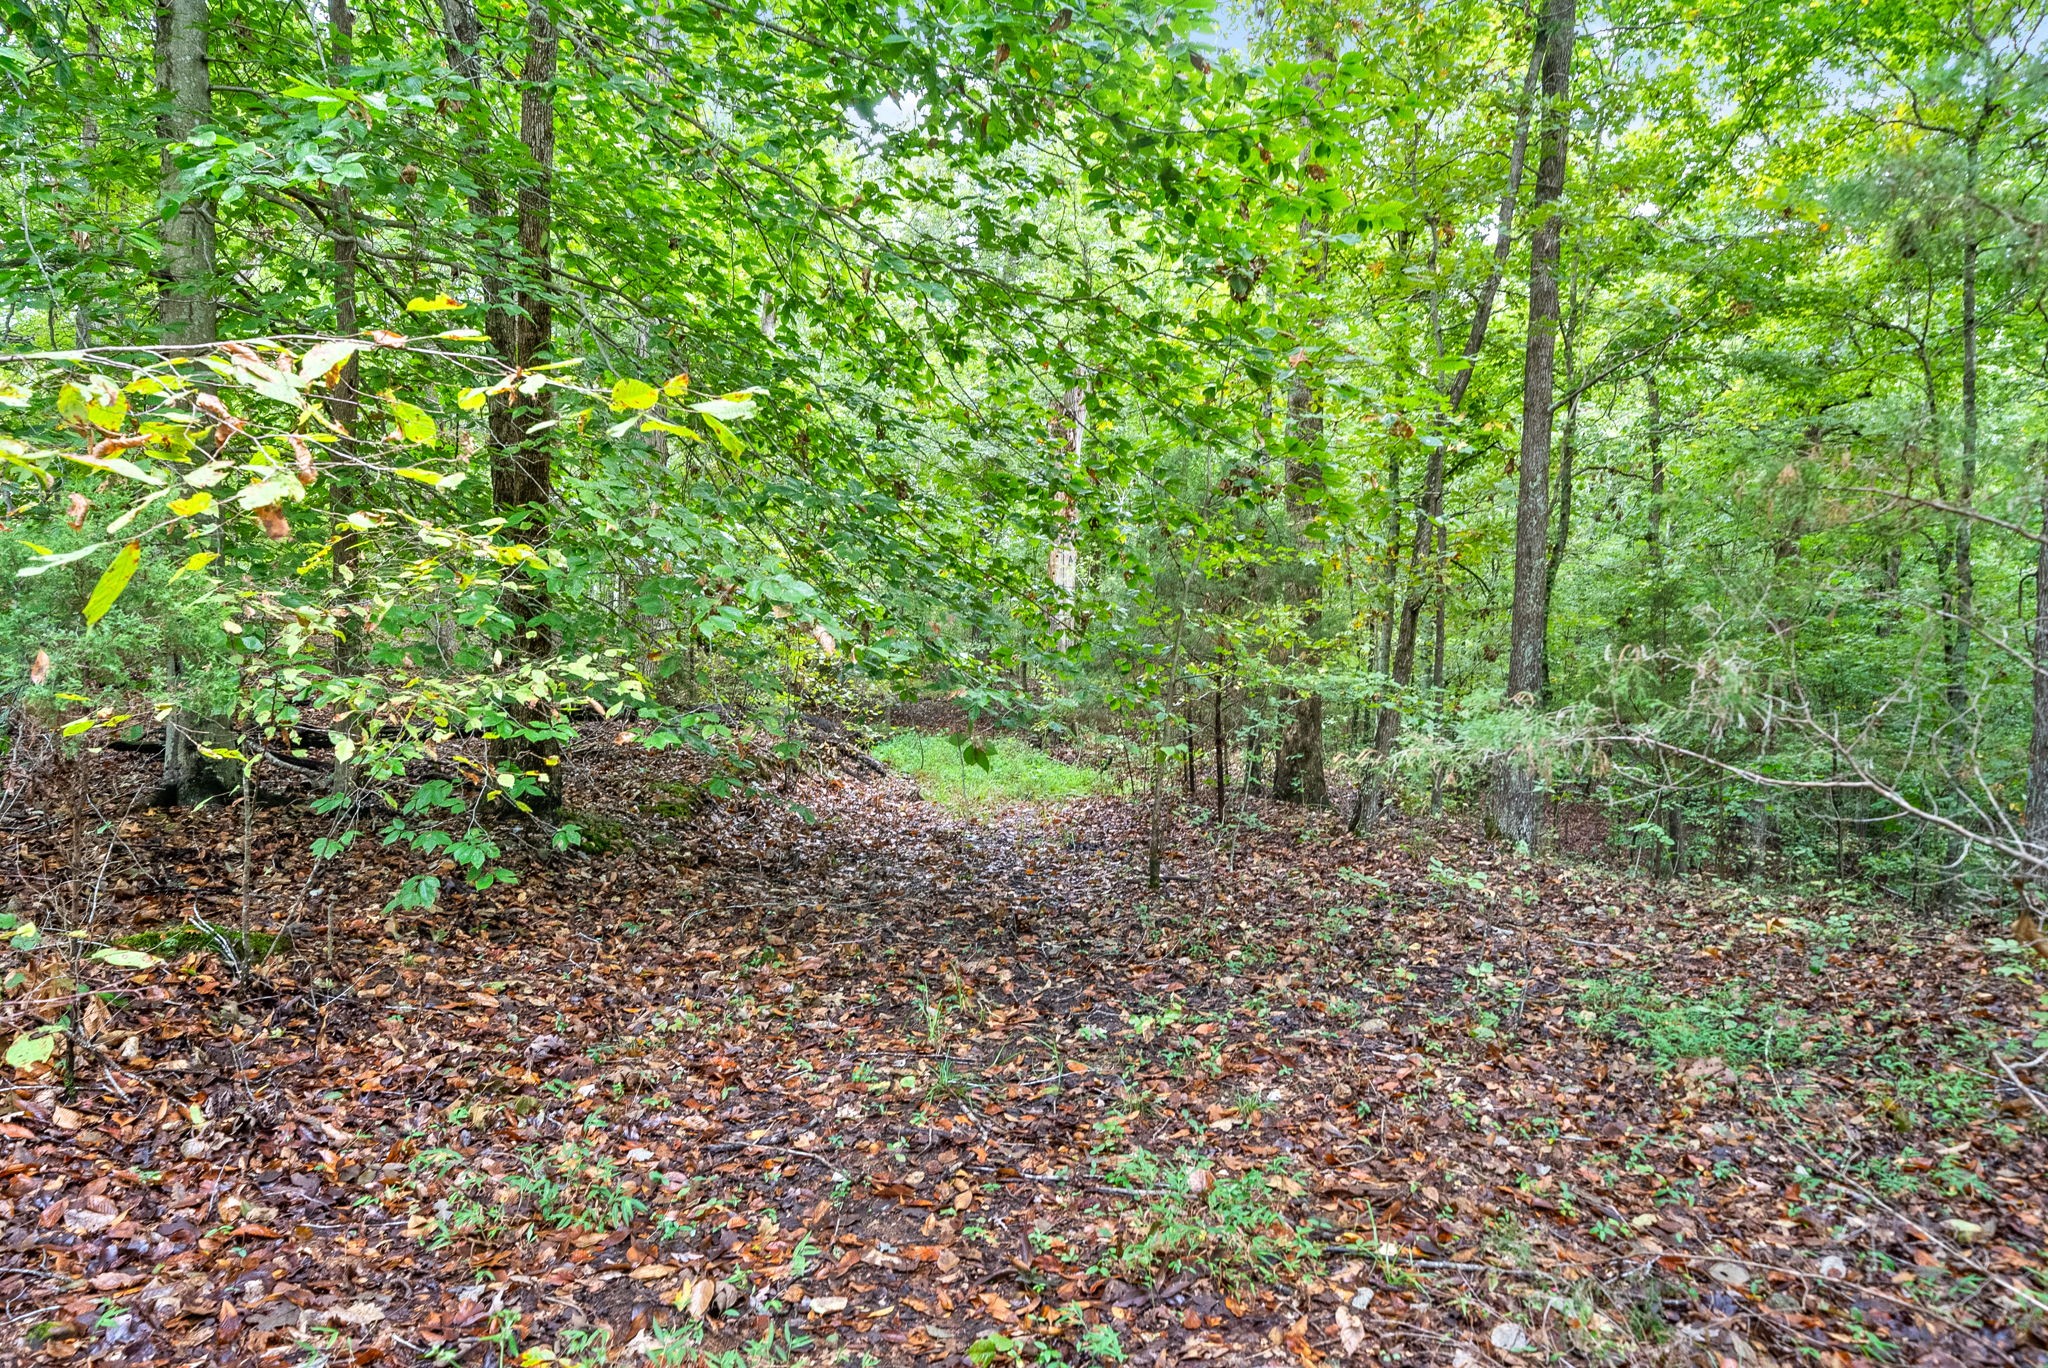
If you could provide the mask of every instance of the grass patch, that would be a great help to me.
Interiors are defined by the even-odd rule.
[[[1190,1270],[1208,1274],[1225,1291],[1247,1291],[1260,1285],[1297,1283],[1316,1265],[1320,1246],[1282,1210],[1287,1197],[1303,1195],[1304,1189],[1284,1164],[1250,1169],[1239,1175],[1208,1170],[1199,1156],[1186,1154],[1172,1164],[1139,1147],[1120,1159],[1107,1174],[1108,1186],[1132,1190],[1132,1203],[1115,1212],[1105,1270],[1141,1286],[1158,1286],[1177,1273]]]
[[[1664,1066],[1716,1055],[1734,1067],[1757,1062],[1778,1066],[1813,1063],[1839,1052],[1841,1032],[1835,1023],[1759,996],[1745,983],[1724,983],[1703,994],[1673,995],[1645,975],[1627,978],[1582,980],[1578,984],[1582,1005],[1575,1020],[1592,1033],[1642,1050]]]
[[[875,758],[915,778],[928,799],[961,811],[983,810],[1017,802],[1053,802],[1105,792],[1115,785],[1109,774],[1067,764],[1011,738],[991,738],[980,742],[988,751],[988,768],[964,762],[961,751],[949,738],[911,731],[898,733],[874,749]]]

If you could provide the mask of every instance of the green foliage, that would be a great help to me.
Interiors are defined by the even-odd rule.
[[[1133,1190],[1135,1201],[1121,1207],[1108,1270],[1138,1285],[1154,1285],[1188,1269],[1209,1275],[1226,1291],[1243,1291],[1272,1283],[1298,1280],[1320,1257],[1319,1246],[1303,1228],[1290,1221],[1281,1208],[1286,1193],[1303,1191],[1286,1164],[1255,1166],[1238,1173],[1213,1173],[1197,1155],[1185,1154],[1171,1165],[1141,1147],[1117,1160],[1105,1177],[1111,1187]]]
[[[1066,764],[1021,741],[1004,738],[980,742],[981,761],[973,763],[956,739],[906,730],[873,748],[876,758],[914,777],[931,800],[965,812],[985,812],[1012,802],[1044,803],[1108,792],[1114,784],[1104,772]]]

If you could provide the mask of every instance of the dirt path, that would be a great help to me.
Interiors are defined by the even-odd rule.
[[[304,853],[316,820],[288,806],[261,812],[257,915],[298,938],[245,979],[205,948],[138,972],[49,950],[18,952],[9,1010],[17,1039],[70,973],[89,987],[68,1059],[16,1069],[0,1176],[0,1291],[12,1357],[124,1363],[816,1363],[1365,1362],[1984,1363],[2043,1359],[2044,1072],[2004,1071],[2041,1053],[2042,992],[1976,936],[1790,896],[1516,864],[1450,830],[1393,832],[1364,847],[1316,819],[1262,809],[1226,846],[1184,827],[1162,891],[1145,889],[1142,822],[1108,799],[973,823],[949,817],[896,780],[809,778],[793,789],[820,822],[767,805],[659,808],[687,773],[599,752],[572,791],[598,793],[608,852],[528,864],[518,890],[464,899],[391,935],[379,909],[396,877],[373,842],[318,870]],[[96,935],[239,915],[239,815],[109,815],[117,838],[93,854]],[[8,811],[14,913],[50,929],[77,905],[62,797]],[[132,757],[92,780],[95,795],[142,781]],[[320,962],[324,906],[336,908],[338,964]]]

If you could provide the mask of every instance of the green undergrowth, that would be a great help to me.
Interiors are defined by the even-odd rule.
[[[1286,1216],[1285,1203],[1305,1190],[1285,1163],[1253,1168],[1238,1174],[1210,1169],[1201,1156],[1189,1153],[1170,1163],[1138,1147],[1110,1166],[1107,1187],[1130,1193],[1129,1201],[1110,1208],[1098,1230],[1111,1248],[1103,1270],[1142,1286],[1156,1286],[1182,1271],[1202,1271],[1229,1292],[1298,1281],[1319,1260],[1319,1244]]]
[[[1716,1056],[1735,1066],[1756,1063],[1771,1066],[1816,1063],[1839,1052],[1842,1043],[1840,1025],[1761,995],[1745,983],[1722,983],[1703,992],[1673,993],[1645,975],[1626,978],[1580,980],[1579,1024],[1595,1034],[1642,1050],[1662,1065]]]
[[[1106,792],[1115,784],[1110,776],[1099,771],[1069,765],[1019,741],[997,738],[977,740],[987,759],[986,767],[971,762],[950,738],[907,730],[897,734],[873,749],[874,757],[916,779],[926,797],[956,811],[979,811],[1017,802],[1052,802]]]
[[[255,964],[267,960],[290,943],[285,933],[243,931],[213,923],[198,922],[167,929],[144,931],[120,937],[114,942],[120,947],[145,951],[167,959],[174,959],[188,953],[214,953],[233,964]]]

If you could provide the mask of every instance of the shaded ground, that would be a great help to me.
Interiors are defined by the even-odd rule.
[[[2042,992],[1988,937],[1812,899],[1513,862],[1450,827],[1350,840],[1323,820],[1262,806],[1222,834],[1182,825],[1162,891],[1144,888],[1143,820],[1109,798],[967,823],[921,801],[904,780],[843,774],[792,781],[818,826],[781,807],[703,802],[681,763],[591,744],[576,759],[571,792],[603,795],[588,825],[611,849],[567,858],[513,852],[524,881],[400,926],[379,911],[400,874],[373,840],[318,868],[306,848],[329,824],[283,804],[254,813],[252,915],[296,939],[238,975],[233,936],[136,972],[78,954],[120,934],[241,917],[241,812],[157,815],[129,806],[148,761],[109,756],[8,805],[1,863],[15,916],[92,935],[12,954],[7,1034],[18,1040],[61,1012],[76,1024],[50,1060],[16,1069],[0,1129],[0,1293],[7,1358],[114,1362],[1047,1363],[2039,1363],[2044,1357]]]

